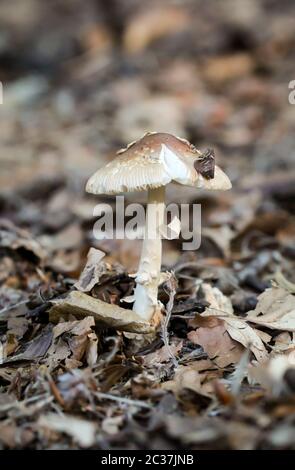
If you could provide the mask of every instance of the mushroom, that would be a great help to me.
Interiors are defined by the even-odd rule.
[[[167,133],[160,133],[155,132],[146,134],[137,141],[133,142],[125,149],[119,151],[116,158],[95,173],[87,182],[86,191],[95,194],[116,194],[134,191],[148,191],[145,232],[139,266],[136,276],[136,282],[133,310],[145,320],[150,321],[155,314],[161,312],[161,305],[157,300],[158,286],[162,282],[161,269],[161,227],[164,221],[165,201],[165,187],[168,183],[173,182],[202,189],[217,190],[227,190],[231,188],[230,180],[222,170],[214,164],[214,155],[212,151],[203,154],[186,140]],[[156,227],[151,226],[156,220]]]

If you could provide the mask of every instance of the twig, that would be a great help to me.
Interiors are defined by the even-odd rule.
[[[177,273],[183,270],[184,269],[197,269],[195,270],[201,269],[207,266],[197,262],[185,262],[180,264],[174,268],[174,272]]]
[[[47,378],[51,392],[54,397],[59,404],[62,408],[65,408],[65,402],[58,388],[52,379],[49,373],[47,374]]]
[[[44,395],[37,395],[21,401],[20,402],[16,401],[3,405],[0,406],[0,411],[3,412],[8,411],[15,408],[24,411],[27,407],[27,405],[31,405],[29,410],[33,409],[37,410],[41,408],[45,405],[48,404],[53,401],[54,397],[52,396],[47,396],[47,394],[42,394]],[[33,403],[36,402],[38,403]]]
[[[108,365],[113,359],[119,350],[120,344],[120,337],[110,336],[105,339],[105,342],[109,342],[112,341],[113,343],[113,348],[107,353],[106,354],[102,360],[98,360],[100,361],[92,367],[93,372],[94,370],[94,375],[95,377],[99,376],[102,372],[101,368],[102,366],[104,367]]]
[[[94,392],[94,394],[97,398],[102,399],[110,400],[119,402],[120,403],[126,403],[126,404],[135,406],[143,408],[151,409],[154,408],[150,405],[142,401],[138,400],[133,400],[125,397],[121,397],[106,393],[100,392]]]
[[[177,281],[174,273],[170,273],[169,279],[165,284],[165,290],[169,295],[169,299],[166,306],[166,315],[162,321],[162,328],[161,335],[165,346],[173,362],[174,367],[178,367],[178,362],[171,349],[169,343],[169,339],[168,328],[173,307],[174,303],[174,298],[176,293],[177,285]]]
[[[21,301],[13,305],[7,307],[0,310],[0,315],[6,313],[6,312],[18,307],[22,305],[27,303],[28,301],[28,299]]]

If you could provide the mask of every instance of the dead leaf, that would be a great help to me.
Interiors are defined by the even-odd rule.
[[[240,359],[243,352],[242,346],[237,342],[232,340],[230,336],[227,332],[227,326],[224,320],[209,316],[204,318],[205,322],[202,322],[204,326],[199,327],[196,331],[189,332],[187,336],[190,341],[203,347],[204,351],[208,354],[209,358],[221,368],[226,367],[231,364],[236,364]],[[206,326],[206,320],[208,320],[208,326]]]
[[[92,297],[82,292],[73,291],[65,298],[52,301],[53,306],[50,310],[50,321],[55,323],[61,318],[66,318],[72,315],[78,318],[82,319],[86,316],[92,316],[98,324],[114,328],[125,331],[140,333],[150,333],[154,331],[153,327],[149,323],[145,322],[134,312],[130,310],[124,309],[116,305],[106,303],[98,299]]]
[[[170,354],[169,351],[165,345],[159,349],[151,353],[147,354],[143,357],[144,364],[148,367],[154,366],[163,363],[169,362],[171,359],[171,353],[176,356],[181,350],[183,345],[183,341],[179,341],[178,343],[172,344],[169,345],[170,350]]]
[[[195,361],[187,365],[179,365],[175,370],[175,374],[173,379],[163,383],[161,388],[171,391],[177,395],[181,394],[185,390],[189,390],[199,394],[208,398],[210,398],[211,394],[213,391],[213,380],[219,376],[219,372],[216,370],[212,370],[212,364],[207,361]]]
[[[92,316],[88,316],[83,319],[84,320],[77,321],[59,322],[53,329],[53,335],[55,340],[57,338],[66,332],[70,332],[74,335],[80,336],[84,334],[87,334],[91,332],[91,327],[95,325],[94,319]]]
[[[176,394],[182,393],[184,389],[187,389],[197,393],[202,394],[201,376],[198,370],[194,370],[193,364],[187,366],[179,365],[175,370],[175,374],[173,379],[163,383],[162,386],[163,389],[171,391]]]
[[[268,328],[286,331],[295,331],[295,296],[291,294],[283,288],[274,286],[267,289],[258,297],[258,302],[255,309],[249,312],[246,319],[249,322],[268,327]]]
[[[17,364],[22,361],[26,362],[27,361],[36,361],[44,356],[48,350],[51,344],[53,337],[52,326],[48,325],[42,332],[31,341],[27,345],[26,349],[22,352],[6,359],[1,365],[2,366],[6,364]]]
[[[43,248],[37,241],[30,237],[30,233],[25,230],[17,227],[10,221],[6,219],[0,219],[0,247],[12,250],[19,250],[21,249],[25,251],[30,252],[38,258],[38,259],[43,260],[46,254]]]
[[[29,325],[29,320],[23,317],[16,317],[10,316],[12,317],[8,318],[7,325],[7,334],[11,334],[15,336],[17,338],[22,338],[28,329]]]
[[[58,323],[53,329],[53,335],[54,341],[47,355],[48,361],[53,367],[65,359],[66,368],[69,369],[82,366],[82,362],[81,361],[86,354],[87,365],[94,365],[97,358],[97,353],[98,339],[96,334],[92,329],[95,324],[94,319],[91,315],[81,320],[62,322]]]
[[[101,276],[107,272],[106,264],[101,262],[101,261],[106,254],[102,251],[94,248],[90,248],[87,257],[87,262],[82,272],[78,281],[75,285],[76,289],[83,292],[88,292],[98,283]]]
[[[53,369],[70,356],[71,352],[68,345],[62,338],[58,338],[58,341],[52,344],[47,354],[47,364],[49,364],[50,368]]]
[[[210,304],[210,307],[207,307],[205,311],[201,316],[211,316],[213,315],[224,320],[226,326],[226,330],[232,339],[242,344],[245,348],[249,348],[260,363],[267,359],[268,355],[261,339],[254,329],[248,325],[244,319],[238,318],[234,316],[231,300],[222,293],[218,288],[214,287],[207,283],[202,283],[202,291],[204,292],[205,298]]]
[[[275,343],[273,347],[272,348],[273,352],[278,353],[283,353],[289,350],[293,350],[295,347],[295,333],[283,332],[279,334],[274,338]]]

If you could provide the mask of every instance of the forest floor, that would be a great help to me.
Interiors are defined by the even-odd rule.
[[[173,2],[111,2],[112,14],[100,1],[57,2],[50,10],[37,8],[37,0],[25,2],[26,15],[6,4],[2,14],[3,31],[0,35],[0,71],[5,100],[1,106],[0,159],[0,448],[60,449],[295,449],[295,140],[295,108],[288,100],[288,84],[294,78],[294,25],[291,2],[218,2],[213,9],[209,2],[187,1],[175,6]],[[123,240],[96,240],[93,234],[93,207],[101,201],[116,209],[114,197],[99,198],[85,194],[85,181],[98,167],[111,160],[117,150],[148,131],[165,131],[188,139],[200,149],[214,148],[218,164],[228,173],[234,188],[226,193],[203,192],[172,185],[167,188],[167,202],[202,204],[202,244],[197,251],[182,251],[182,239],[163,242],[163,271],[171,273],[171,278],[159,288],[159,298],[164,306],[163,319],[157,330],[143,335],[135,325],[97,321],[95,311],[87,313],[80,307],[86,297],[129,309],[122,299],[131,294],[142,242]],[[87,280],[83,271],[90,247],[107,253],[97,266],[94,254],[88,257]],[[125,202],[145,202],[145,193],[129,194]]]

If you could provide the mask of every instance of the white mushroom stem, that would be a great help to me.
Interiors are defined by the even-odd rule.
[[[138,271],[136,277],[136,286],[134,294],[135,300],[133,310],[145,320],[150,321],[159,306],[157,298],[158,292],[158,287],[161,281],[162,240],[161,239],[160,228],[164,221],[165,201],[165,186],[148,190],[148,199],[146,215],[145,236],[143,242],[141,257]]]

